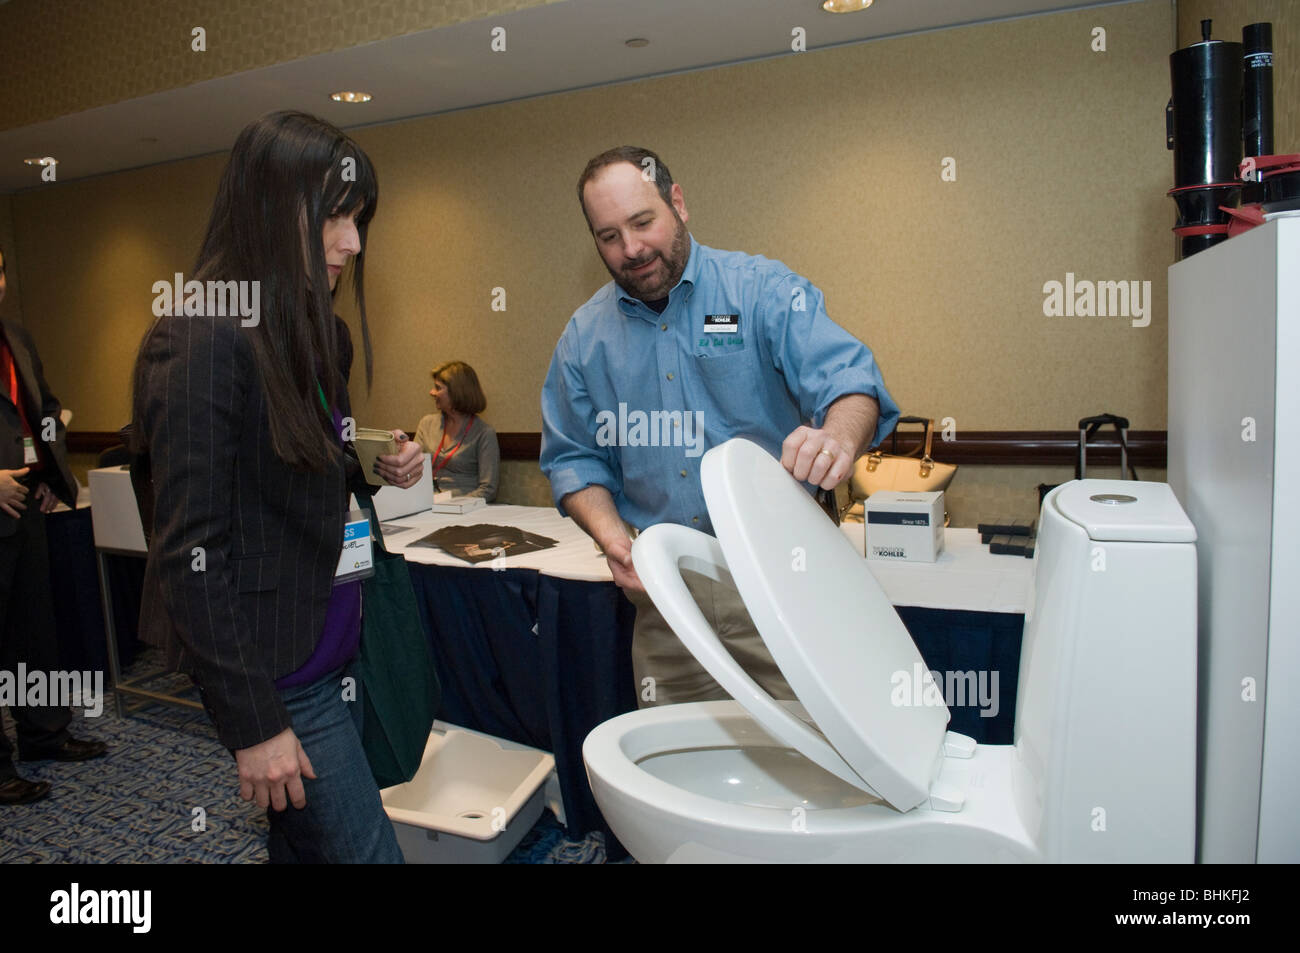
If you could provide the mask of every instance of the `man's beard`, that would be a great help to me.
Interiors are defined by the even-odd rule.
[[[625,267],[617,271],[606,264],[607,269],[617,284],[632,296],[642,301],[656,301],[665,298],[682,277],[689,255],[689,234],[684,223],[673,209],[676,224],[669,258],[664,258],[657,250],[649,260],[662,259],[667,267],[667,274],[662,281],[657,277],[658,268],[645,275],[639,276],[627,273],[631,270]],[[644,265],[648,262],[643,260],[630,266]]]

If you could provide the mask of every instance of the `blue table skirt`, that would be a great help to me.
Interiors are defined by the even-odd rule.
[[[990,704],[983,706],[977,693],[973,698],[962,684],[957,697],[948,698],[951,717],[948,729],[969,736],[980,744],[1012,745],[1024,615],[1016,613],[996,613],[904,607],[895,607],[927,666],[939,676],[948,673],[975,673],[974,682],[987,691]],[[944,678],[945,686],[958,680]],[[955,704],[964,694],[966,704]]]
[[[107,650],[90,508],[57,512],[46,515],[46,534],[49,551],[51,586],[61,665],[64,670],[104,671],[107,680]],[[134,658],[145,563],[142,557],[108,555],[105,560],[112,596],[120,665],[128,666]]]

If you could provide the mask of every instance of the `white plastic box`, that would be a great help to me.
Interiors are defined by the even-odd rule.
[[[878,491],[865,500],[864,511],[866,544],[865,553],[867,559],[934,562],[943,551],[944,539],[944,493],[940,491],[907,492],[903,491]]]
[[[419,770],[410,782],[381,790],[381,798],[407,863],[501,863],[535,824],[544,808],[549,808],[564,823],[554,759],[550,753],[436,720]]]

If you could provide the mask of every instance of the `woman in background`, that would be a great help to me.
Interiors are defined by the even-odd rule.
[[[478,416],[485,409],[486,401],[476,373],[468,364],[460,361],[450,361],[433,368],[434,385],[430,392],[439,412],[427,415],[420,420],[416,433],[416,439],[424,451],[431,453],[431,466],[436,490],[451,490],[455,495],[484,497],[490,504],[495,498],[499,482],[499,448],[495,430]]]
[[[362,285],[366,235],[377,204],[376,174],[366,154],[336,127],[306,114],[282,111],[255,121],[240,133],[222,177],[193,277],[208,289],[206,302],[190,298],[157,319],[142,343],[135,371],[133,452],[152,481],[154,500],[140,624],[141,636],[166,639],[172,664],[193,676],[220,740],[235,756],[241,797],[268,809],[271,862],[401,862],[402,857],[361,744],[359,681],[346,675],[360,643],[361,583],[335,583],[350,488],[363,484],[359,463],[343,442],[353,348],[347,327],[334,311],[333,293],[342,272],[348,271],[360,314],[367,382],[372,366]],[[412,487],[423,469],[418,447],[398,431],[400,453],[380,457],[379,472],[392,484]],[[251,286],[258,307],[251,319],[211,305],[214,286]]]

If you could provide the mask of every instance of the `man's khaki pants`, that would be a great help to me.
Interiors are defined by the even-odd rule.
[[[645,593],[627,592],[636,609],[632,653],[639,707],[723,699],[730,697],[681,642]],[[794,695],[756,630],[737,591],[699,574],[686,571],[683,576],[696,603],[734,659],[775,700],[793,699]]]

